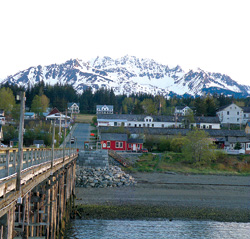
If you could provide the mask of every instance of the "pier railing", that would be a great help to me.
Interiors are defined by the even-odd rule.
[[[65,163],[69,161],[69,159],[76,157],[78,153],[76,149],[71,148],[63,150],[64,149],[54,149],[54,153],[53,166],[52,165],[52,149],[42,149],[24,148],[23,153],[23,164],[21,174],[21,184],[25,184],[29,180],[33,179],[37,175],[48,170],[52,170],[58,164],[65,162]],[[0,152],[0,197],[5,196],[9,192],[16,189],[16,178],[17,174],[16,172],[18,165],[18,149],[7,149],[5,150],[1,149]]]

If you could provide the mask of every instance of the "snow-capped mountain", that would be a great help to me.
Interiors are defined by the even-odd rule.
[[[43,81],[51,85],[58,83],[72,85],[80,94],[85,88],[92,87],[93,91],[102,87],[107,88],[113,88],[115,94],[148,93],[155,95],[160,94],[165,96],[173,94],[182,95],[186,94],[193,95],[200,95],[204,92],[245,95],[249,95],[250,91],[250,86],[241,85],[234,81],[229,76],[218,73],[212,73],[199,69],[186,72],[179,66],[171,68],[169,66],[160,64],[151,59],[139,59],[133,56],[125,56],[118,59],[113,59],[109,57],[98,57],[88,62],[84,62],[78,59],[69,60],[63,64],[55,64],[44,66],[31,67],[12,76],[10,76],[3,80],[2,83],[8,82],[12,84],[17,84],[26,87],[30,84],[32,85],[40,81]]]

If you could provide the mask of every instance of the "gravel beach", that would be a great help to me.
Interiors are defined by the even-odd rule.
[[[235,210],[241,214],[246,214],[244,220],[250,220],[250,177],[238,176],[201,175],[188,175],[169,173],[136,173],[131,174],[137,182],[137,185],[128,187],[102,188],[76,188],[76,205],[91,205],[134,206],[138,205],[142,206],[165,207],[172,208],[170,207],[187,208],[197,208],[201,209],[226,211]]]

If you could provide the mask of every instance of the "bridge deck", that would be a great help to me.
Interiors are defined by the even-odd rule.
[[[78,153],[75,149],[71,149],[65,150],[65,155],[63,158],[63,150],[61,149],[54,151],[54,156],[53,167],[51,167],[52,151],[47,149],[25,149],[24,152],[23,169],[21,173],[21,184],[22,186],[20,191],[16,191],[16,178],[17,174],[15,173],[17,166],[17,150],[7,150],[5,151],[1,150],[0,155],[0,218],[16,203],[19,198],[22,198],[35,187],[47,178],[51,176],[55,172],[62,168],[72,161],[78,157]]]

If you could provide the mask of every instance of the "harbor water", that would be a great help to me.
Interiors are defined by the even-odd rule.
[[[225,238],[228,239],[232,238],[239,239],[245,239],[250,238],[250,223],[223,222],[209,221],[183,220],[73,220],[71,227],[67,232],[66,239],[112,239],[110,238],[119,239],[157,239],[221,239]]]

